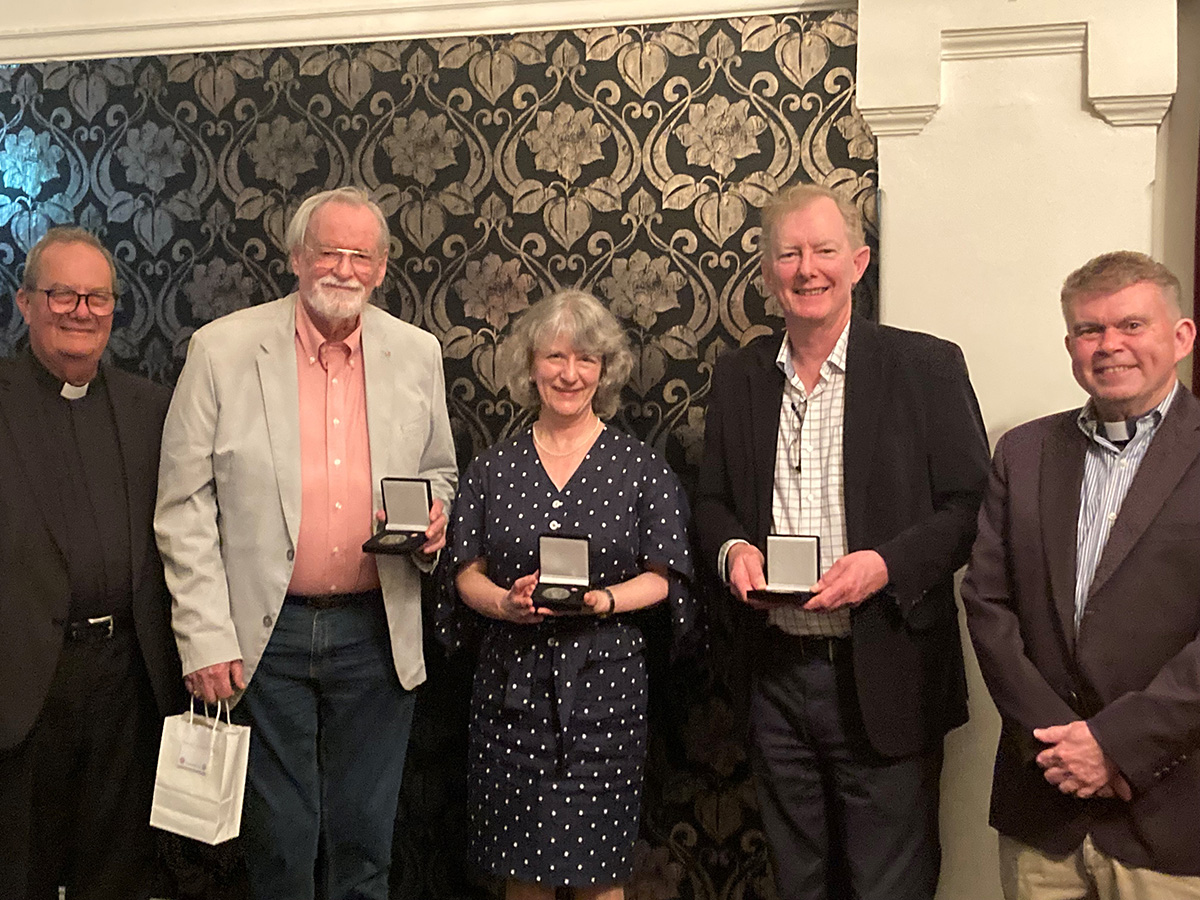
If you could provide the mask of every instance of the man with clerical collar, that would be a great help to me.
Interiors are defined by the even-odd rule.
[[[101,363],[116,306],[116,272],[112,257],[93,235],[79,228],[53,228],[29,251],[16,303],[29,329],[30,351],[0,362],[0,453],[9,468],[0,483],[0,596],[5,646],[0,658],[0,880],[5,898],[49,898],[65,884],[68,897],[123,899],[149,897],[155,878],[153,842],[148,822],[162,717],[180,708],[179,663],[169,624],[169,601],[152,529],[159,441],[170,395],[168,389]]]
[[[367,302],[386,274],[389,234],[381,209],[356,187],[318,193],[301,203],[285,234],[298,291],[286,298],[227,315],[193,334],[165,427],[156,528],[174,601],[173,621],[187,686],[196,697],[234,702],[233,718],[253,726],[242,835],[255,900],[386,899],[393,831],[416,688],[424,680],[419,571],[429,571],[445,537],[447,507],[457,480],[438,339]],[[373,533],[382,477],[420,477],[431,481],[433,500],[423,546],[411,554],[371,556],[359,548]]]
[[[976,541],[961,590],[980,667],[1003,720],[992,785],[991,824],[1000,832],[1001,885],[1007,900],[1070,897],[1139,900],[1200,897],[1200,603],[1200,402],[1179,383],[1175,366],[1194,348],[1195,324],[1181,312],[1179,280],[1164,266],[1141,253],[1123,251],[1101,254],[1068,276],[1060,294],[1074,376],[1090,397],[1085,406],[1020,425],[998,441]]]
[[[713,376],[696,513],[703,554],[728,583],[737,624],[735,657],[753,671],[749,702],[753,762],[765,829],[772,848],[778,892],[782,900],[932,900],[939,875],[938,792],[944,734],[967,719],[966,688],[952,575],[966,561],[986,476],[987,446],[982,420],[960,348],[931,335],[884,326],[852,314],[852,291],[870,260],[858,209],[827,187],[805,184],[786,188],[764,206],[761,243],[763,282],[781,309],[785,327],[720,358]],[[764,598],[767,538],[769,534],[819,537],[819,575],[808,596]]]

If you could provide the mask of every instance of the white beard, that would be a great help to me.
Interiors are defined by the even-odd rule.
[[[306,299],[314,312],[321,317],[332,322],[353,319],[361,314],[369,298],[371,292],[356,277],[343,281],[332,275],[327,275],[314,285],[311,294]],[[353,287],[354,291],[347,291],[346,287]]]

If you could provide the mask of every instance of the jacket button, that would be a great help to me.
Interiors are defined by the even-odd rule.
[[[268,615],[263,617],[262,621],[263,627],[270,627],[272,623],[272,618]]]
[[[287,552],[287,561],[294,561],[294,550],[290,548]]]

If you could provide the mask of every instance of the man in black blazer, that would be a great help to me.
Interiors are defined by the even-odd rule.
[[[112,258],[93,235],[76,228],[54,228],[30,250],[16,303],[29,328],[30,351],[0,362],[0,454],[7,468],[0,482],[0,746],[0,897],[47,900],[65,883],[68,898],[125,900],[150,896],[154,871],[154,847],[148,820],[162,716],[178,710],[181,671],[169,623],[170,606],[152,528],[161,429],[169,400],[169,390],[101,363],[115,309],[116,275]]]
[[[967,718],[965,681],[951,576],[968,555],[986,474],[988,443],[960,349],[932,336],[881,326],[851,315],[851,292],[870,260],[857,210],[823,187],[802,185],[786,189],[763,209],[763,281],[782,309],[786,331],[764,336],[720,360],[714,373],[696,515],[702,547],[737,600],[739,654],[753,661],[749,712],[760,805],[775,859],[778,894],[787,900],[856,896],[865,900],[929,900],[935,892],[940,861],[936,816],[943,735]],[[818,535],[821,574],[807,603],[748,600],[747,591],[765,587],[763,551],[768,533]]]
[[[1119,251],[1098,256],[1067,277],[1061,295],[1073,372],[1090,397],[1084,406],[1019,425],[999,440],[962,593],[971,634],[985,681],[1003,719],[993,778],[990,822],[1000,833],[1001,883],[1009,900],[1068,896],[1160,900],[1200,897],[1200,403],[1176,378],[1176,364],[1192,352],[1196,325],[1180,311],[1180,283],[1166,267],[1141,253]]]

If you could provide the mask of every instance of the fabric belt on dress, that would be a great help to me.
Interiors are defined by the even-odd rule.
[[[362,605],[368,605],[377,601],[382,601],[382,589],[376,588],[368,591],[322,595],[310,595],[286,594],[284,602],[319,610],[327,610]]]
[[[67,622],[64,628],[65,641],[78,642],[106,640],[112,639],[116,634],[123,634],[132,629],[132,617],[116,614]]]

